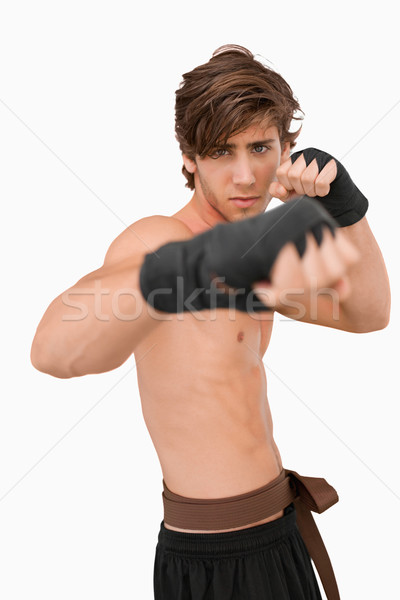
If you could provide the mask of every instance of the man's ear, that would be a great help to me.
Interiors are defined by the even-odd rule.
[[[183,153],[182,152],[182,157],[184,164],[185,167],[188,172],[193,174],[196,172],[197,168],[196,162],[192,160],[186,155]]]
[[[281,154],[280,164],[284,163],[285,161],[289,159],[290,155],[290,150],[291,150],[290,146],[290,142],[286,142],[283,146]]]

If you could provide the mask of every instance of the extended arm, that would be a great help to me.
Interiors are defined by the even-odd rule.
[[[182,222],[169,217],[155,216],[142,219],[126,229],[111,245],[107,253],[102,267],[83,277],[73,286],[54,299],[48,307],[39,324],[31,348],[31,362],[36,369],[59,378],[67,378],[109,371],[123,364],[133,352],[137,344],[165,319],[165,315],[160,315],[145,302],[140,291],[139,274],[145,254],[163,244],[178,239],[184,240],[192,237],[192,233]]]

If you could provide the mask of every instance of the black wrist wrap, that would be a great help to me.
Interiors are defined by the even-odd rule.
[[[337,174],[335,179],[330,185],[330,192],[324,197],[316,196],[315,197],[335,219],[340,227],[351,225],[359,221],[366,213],[369,205],[368,200],[356,186],[344,166],[336,159],[331,155],[323,151],[313,148],[307,148],[307,149],[295,152],[290,156],[292,164],[303,154],[307,167],[315,157],[320,173],[330,160],[334,159],[337,167]]]
[[[322,226],[327,226],[333,234],[337,223],[319,203],[311,198],[304,197],[292,200],[257,216],[232,223],[220,224],[189,240],[166,243],[153,253],[146,255],[140,272],[140,285],[143,296],[157,310],[172,313],[234,307],[245,312],[268,310],[267,306],[258,299],[250,285],[259,280],[268,279],[270,271],[281,248],[288,242],[294,242],[300,257],[304,254],[306,243],[305,233],[311,231],[320,246],[323,234]],[[217,287],[220,283],[235,289],[228,293]]]

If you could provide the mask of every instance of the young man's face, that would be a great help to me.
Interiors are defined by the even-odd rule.
[[[253,216],[264,212],[271,199],[268,189],[275,177],[276,170],[280,164],[289,158],[290,147],[288,142],[282,150],[277,126],[264,126],[252,125],[246,130],[229,138],[227,144],[219,147],[212,151],[211,155],[204,158],[197,156],[195,162],[183,155],[184,162],[187,169],[194,174],[195,182],[195,189],[194,198],[196,206],[201,210],[206,208],[206,212],[215,211],[225,219],[230,222]]]

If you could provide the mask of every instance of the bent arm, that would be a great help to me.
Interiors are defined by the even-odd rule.
[[[357,330],[363,332],[379,330],[387,326],[390,318],[391,296],[389,279],[384,260],[380,249],[365,217],[358,222],[350,226],[342,228],[342,232],[360,252],[361,259],[358,264],[353,266],[349,271],[348,275],[351,286],[351,294],[341,305],[341,310],[348,321],[352,323]]]
[[[304,301],[300,296],[295,303],[287,304],[277,309],[282,315],[307,323],[320,325],[355,333],[364,333],[376,331],[384,328],[389,324],[391,300],[390,285],[383,257],[380,249],[365,217],[358,222],[352,225],[341,228],[341,232],[353,245],[359,252],[360,259],[348,269],[347,276],[350,287],[350,293],[343,299],[332,289],[320,290]]]

